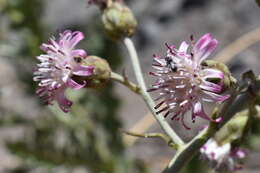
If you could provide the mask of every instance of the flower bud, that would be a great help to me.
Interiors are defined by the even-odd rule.
[[[93,66],[94,68],[93,74],[91,76],[83,77],[75,76],[73,77],[75,81],[86,81],[87,83],[87,87],[90,88],[98,88],[104,86],[104,84],[108,81],[110,77],[111,69],[107,61],[106,60],[96,56],[88,56],[79,63],[83,66]]]
[[[205,60],[204,62],[203,60],[202,66],[204,66],[206,68],[210,68],[217,69],[223,72],[224,73],[224,77],[223,81],[220,81],[212,79],[212,81],[210,82],[217,83],[223,83],[223,92],[233,87],[236,82],[237,82],[235,78],[232,75],[227,66],[223,63],[218,62],[213,60]]]
[[[125,5],[119,2],[113,2],[111,5],[104,9],[102,16],[102,20],[105,30],[109,37],[113,40],[118,40],[123,37],[131,37],[134,33],[136,29],[137,25],[137,22],[131,10]]]

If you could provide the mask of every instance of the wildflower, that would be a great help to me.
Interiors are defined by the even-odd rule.
[[[202,147],[201,146],[200,153],[202,154],[202,158],[203,158],[209,161],[212,167],[216,169],[218,171],[225,170],[234,171],[242,169],[242,165],[238,162],[245,158],[246,154],[245,151],[237,147],[232,147],[230,143],[225,143],[227,144],[220,145],[213,139],[209,139],[206,144]]]
[[[37,69],[34,73],[34,80],[39,82],[38,86],[39,86],[36,92],[38,96],[42,98],[46,104],[52,104],[54,100],[58,102],[60,108],[65,112],[69,112],[72,105],[72,102],[66,98],[65,93],[66,88],[71,88],[75,90],[81,89],[87,85],[86,81],[75,82],[72,78],[74,76],[89,76],[93,74],[94,66],[86,66],[80,65],[81,60],[86,58],[87,54],[84,50],[80,49],[74,49],[75,47],[84,37],[83,33],[78,31],[74,32],[67,30],[59,35],[59,39],[51,38],[48,43],[43,43],[40,48],[46,53],[39,56],[36,58],[41,62],[37,65]]]
[[[177,50],[175,46],[166,45],[168,49],[166,57],[154,56],[154,60],[153,67],[157,72],[150,72],[150,74],[158,78],[154,85],[148,91],[150,92],[155,91],[159,91],[159,96],[155,101],[162,100],[154,108],[158,110],[157,113],[165,112],[163,117],[167,117],[170,113],[172,116],[171,120],[181,120],[185,128],[189,129],[184,122],[184,114],[190,110],[192,111],[192,121],[195,122],[195,118],[198,116],[207,120],[214,121],[204,112],[203,103],[204,101],[209,102],[222,102],[229,98],[229,95],[223,96],[219,95],[222,91],[223,80],[224,78],[224,73],[217,69],[202,67],[202,62],[210,55],[217,45],[217,40],[213,38],[210,34],[204,34],[196,43],[191,45],[190,51],[188,52],[189,44],[184,41]],[[211,79],[216,79],[221,82],[213,83]],[[192,43],[194,39],[191,37]]]

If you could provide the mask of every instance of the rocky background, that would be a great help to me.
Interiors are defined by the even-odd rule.
[[[148,110],[143,102],[139,97],[122,86],[109,84],[109,87],[101,90],[87,90],[74,93],[68,93],[75,102],[71,115],[65,115],[55,107],[46,107],[42,105],[34,94],[35,84],[32,80],[32,71],[36,62],[35,56],[40,54],[39,45],[49,37],[65,29],[80,30],[85,33],[86,38],[80,46],[85,47],[89,54],[94,54],[105,58],[110,62],[113,69],[120,74],[124,69],[130,80],[135,81],[134,76],[126,50],[122,44],[109,41],[103,32],[99,18],[100,12],[95,6],[88,7],[86,0],[0,0],[0,122],[0,173],[87,173],[121,173],[125,172],[134,173],[144,172],[157,173],[161,171],[174,154],[162,141],[155,139],[135,139],[130,137],[126,137],[118,131],[119,127],[138,132],[143,131],[156,132],[160,131],[158,125],[153,123],[152,118],[147,118]],[[152,54],[165,54],[165,42],[178,45],[183,40],[188,40],[191,34],[198,38],[207,31],[211,33],[220,41],[216,54],[238,38],[260,26],[260,9],[254,0],[217,0],[128,0],[126,2],[134,12],[138,20],[139,26],[134,38],[147,84],[148,86],[153,80],[148,74],[151,69]],[[236,77],[248,69],[253,69],[256,74],[260,73],[259,55],[260,53],[259,44],[255,44],[238,53],[229,63],[229,67]],[[241,172],[256,173],[260,171],[259,157],[260,159],[259,147],[260,139],[255,136],[253,149],[245,163],[245,169]],[[197,120],[196,124],[189,124],[194,130],[189,132],[176,122],[171,122],[174,129],[187,140],[197,133],[205,122]],[[202,168],[207,169],[206,163],[197,158],[186,168],[186,172],[203,172]]]

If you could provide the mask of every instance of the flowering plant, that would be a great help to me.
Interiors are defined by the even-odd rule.
[[[240,146],[244,143],[243,139],[247,136],[247,131],[250,130],[250,123],[254,117],[252,114],[256,114],[260,87],[260,77],[255,76],[253,72],[250,71],[241,75],[243,80],[237,81],[232,75],[226,65],[216,61],[208,60],[219,42],[209,33],[202,35],[196,42],[192,35],[189,42],[183,41],[179,47],[170,44],[166,44],[167,51],[164,56],[160,56],[154,55],[153,60],[151,64],[155,71],[149,73],[155,78],[155,82],[147,89],[146,85],[140,65],[138,55],[134,44],[130,37],[134,35],[137,26],[137,22],[132,12],[122,0],[91,0],[87,3],[97,5],[102,11],[102,21],[105,31],[112,40],[117,41],[124,44],[129,54],[134,71],[137,80],[137,84],[129,81],[126,75],[121,75],[112,71],[108,63],[103,59],[94,55],[88,56],[85,50],[75,48],[78,43],[85,38],[81,31],[73,31],[67,30],[60,33],[58,39],[50,38],[49,43],[43,43],[40,47],[44,53],[36,57],[39,61],[34,74],[34,81],[38,82],[37,95],[47,104],[52,104],[56,101],[63,112],[69,112],[72,106],[72,102],[65,95],[66,88],[70,88],[76,90],[87,88],[94,88],[105,87],[108,80],[119,82],[137,94],[143,99],[153,116],[164,132],[165,133],[144,134],[140,134],[123,130],[126,134],[139,137],[159,137],[177,152],[162,173],[179,172],[196,153],[200,152],[201,158],[209,162],[213,169],[220,172],[224,170],[235,171],[242,168],[242,160],[248,155]],[[197,117],[207,120],[208,125],[191,140],[187,143],[180,137],[170,125],[171,121],[167,119],[168,115],[173,120],[180,121],[185,129],[192,130],[185,121],[190,121],[194,123]],[[238,128],[235,128],[234,132],[226,131],[225,137],[220,140],[214,139],[219,135],[221,130],[230,122],[239,123]],[[243,121],[237,121],[236,116],[243,112],[247,118]],[[215,108],[210,111],[205,111],[205,102],[209,103]],[[158,96],[153,100],[149,93],[157,93]]]

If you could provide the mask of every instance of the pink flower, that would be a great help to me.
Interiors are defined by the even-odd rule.
[[[158,110],[157,113],[165,112],[163,116],[167,117],[171,113],[173,121],[181,119],[183,126],[189,129],[184,122],[184,114],[191,109],[192,113],[192,119],[194,123],[197,116],[205,119],[213,121],[204,111],[203,106],[203,102],[224,102],[230,95],[222,96],[218,94],[222,92],[222,87],[223,83],[219,83],[217,84],[209,81],[209,79],[220,79],[221,82],[224,77],[224,73],[216,69],[202,67],[201,63],[213,52],[217,45],[217,40],[213,38],[210,34],[204,34],[196,43],[191,45],[190,51],[188,51],[190,45],[184,41],[177,50],[175,46],[166,45],[168,49],[167,54],[165,57],[154,56],[153,68],[157,71],[149,73],[158,78],[154,85],[148,91],[159,91],[159,97],[154,100],[158,101],[161,100],[155,108]]]
[[[245,151],[241,149],[236,147],[232,147],[230,143],[225,143],[227,144],[220,145],[213,139],[209,139],[206,144],[202,147],[201,146],[200,153],[202,154],[202,158],[209,161],[211,166],[217,170],[220,170],[227,169],[230,171],[234,171],[242,169],[242,165],[238,162],[240,161],[246,157],[246,153]]]
[[[87,54],[84,50],[80,49],[74,49],[75,47],[84,37],[83,33],[78,31],[74,32],[67,30],[59,35],[59,39],[51,38],[48,43],[43,43],[40,48],[46,53],[39,56],[36,58],[41,62],[37,66],[34,76],[33,80],[39,82],[38,86],[39,86],[36,92],[44,101],[47,104],[51,104],[55,101],[57,101],[61,109],[65,112],[69,112],[72,105],[72,102],[65,97],[65,91],[67,87],[77,90],[82,88],[86,86],[86,82],[78,83],[72,79],[72,76],[89,76],[93,74],[94,66],[83,66],[78,63],[83,59],[86,58]]]

